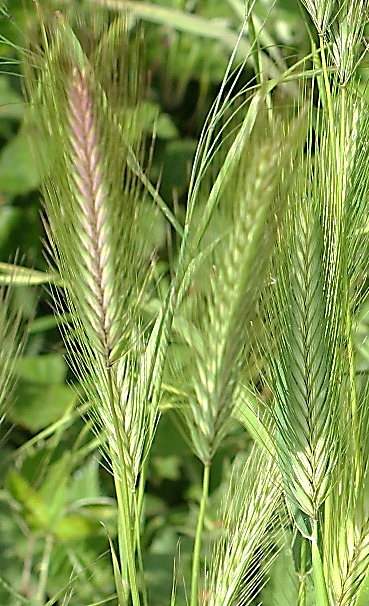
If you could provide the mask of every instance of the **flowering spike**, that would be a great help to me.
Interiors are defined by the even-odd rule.
[[[104,354],[109,358],[113,345],[111,337],[111,327],[113,314],[110,309],[112,301],[110,285],[113,277],[109,251],[109,231],[107,217],[107,194],[104,176],[104,170],[99,147],[99,130],[94,107],[94,101],[86,69],[81,70],[74,68],[72,74],[68,92],[68,103],[70,134],[70,150],[71,171],[76,187],[74,196],[80,213],[81,228],[78,235],[81,239],[84,248],[83,263],[85,270],[83,274],[87,289],[91,295],[91,310],[94,314],[93,328],[98,332]]]

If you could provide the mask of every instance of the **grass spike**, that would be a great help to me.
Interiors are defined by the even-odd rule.
[[[331,379],[335,366],[335,350],[331,338],[327,307],[324,296],[323,253],[323,235],[317,208],[308,195],[295,203],[287,218],[287,234],[281,234],[280,245],[285,253],[284,267],[276,268],[275,316],[270,319],[270,326],[275,332],[278,345],[277,354],[272,363],[272,384],[275,394],[276,445],[280,455],[286,493],[289,501],[313,520],[317,519],[318,511],[326,496],[330,486],[330,474],[333,470],[336,462],[337,437],[334,433],[336,414],[336,399],[339,395],[331,388]]]
[[[301,0],[301,2],[305,7],[310,15],[319,35],[321,35],[325,33],[334,16],[337,9],[336,0]]]
[[[303,117],[292,124],[288,135],[276,132],[273,138],[264,141],[264,145],[258,147],[258,154],[254,154],[252,147],[244,153],[244,165],[240,164],[237,187],[232,191],[225,192],[221,203],[230,207],[227,235],[220,239],[211,259],[204,258],[204,264],[212,276],[209,290],[199,289],[194,282],[195,297],[180,310],[175,324],[191,359],[191,376],[183,376],[184,392],[190,405],[181,406],[195,454],[206,464],[210,462],[229,426],[231,412],[234,406],[242,356],[246,356],[250,320],[254,317],[258,295],[262,286],[261,277],[266,275],[268,260],[264,246],[267,239],[271,244],[275,237],[275,213],[283,213],[282,203],[284,188],[290,185],[287,175],[296,150],[305,131]],[[202,313],[204,318],[200,326],[197,322]],[[281,139],[285,152],[281,153]]]
[[[280,530],[279,522],[276,513],[281,504],[282,495],[279,472],[275,462],[266,452],[254,447],[247,461],[236,460],[228,491],[221,508],[222,525],[219,537],[214,546],[201,602],[203,606],[248,606],[258,593],[269,566],[273,560],[272,545]],[[264,563],[258,571],[258,552],[263,553]]]
[[[88,270],[84,273],[86,290],[90,294],[88,303],[91,316],[92,331],[100,337],[101,348],[109,364],[114,344],[112,337],[112,328],[114,321],[114,312],[112,308],[112,285],[114,278],[114,270],[109,252],[109,219],[107,215],[104,173],[97,138],[97,127],[94,106],[86,71],[74,67],[68,92],[69,106],[69,122],[71,135],[72,161],[71,174],[77,189],[76,201],[81,214],[80,227],[77,231],[83,240],[81,244],[82,262]]]
[[[126,28],[120,39],[124,60],[116,62],[111,49],[116,43],[114,37],[123,31],[121,25],[113,22],[107,36],[105,21],[97,19],[94,24],[99,42],[92,48],[84,48],[66,19],[58,13],[50,21],[40,12],[44,39],[44,52],[38,51],[39,69],[34,70],[34,62],[28,64],[27,79],[32,107],[31,116],[44,141],[53,141],[53,146],[41,148],[40,160],[47,215],[46,225],[53,257],[62,278],[65,299],[71,315],[70,327],[65,329],[66,342],[72,358],[71,364],[92,402],[96,430],[103,439],[111,464],[117,496],[119,516],[118,532],[122,581],[127,582],[127,569],[133,605],[138,606],[140,602],[134,553],[141,547],[135,537],[140,511],[136,510],[136,484],[155,431],[157,415],[157,377],[153,377],[157,363],[154,355],[164,356],[150,343],[143,308],[152,274],[150,243],[144,233],[148,226],[147,214],[154,216],[146,202],[146,190],[137,171],[132,168],[132,152],[137,163],[144,156],[144,140],[140,118],[139,83],[137,57],[129,60]],[[96,68],[105,61],[105,68],[102,73]],[[159,339],[156,327],[152,333]],[[155,393],[156,405],[150,398]]]

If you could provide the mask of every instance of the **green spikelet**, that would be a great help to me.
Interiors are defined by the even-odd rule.
[[[30,64],[27,69],[27,80],[32,107],[31,116],[36,135],[40,137],[42,144],[37,151],[43,183],[48,233],[53,256],[80,320],[91,344],[105,359],[108,365],[114,363],[130,341],[130,334],[147,275],[148,249],[140,232],[140,221],[145,211],[145,189],[138,178],[128,166],[133,143],[138,156],[143,148],[137,108],[129,107],[138,102],[138,83],[131,83],[129,74],[117,73],[124,65],[114,66],[110,55],[111,39],[120,36],[124,55],[128,43],[124,19],[117,19],[106,33],[103,25],[99,43],[90,57],[86,54],[73,30],[58,12],[54,18],[48,18],[44,44],[46,51],[35,58],[41,68],[35,73]],[[105,56],[105,68],[102,79],[95,66],[103,62]],[[120,116],[115,112],[120,99]],[[118,87],[123,91],[119,98]]]
[[[75,27],[72,11],[70,20],[57,13],[50,17],[39,9],[40,25],[43,36],[43,49],[38,49],[26,65],[26,80],[30,100],[32,127],[42,143],[35,151],[38,156],[45,201],[46,223],[52,257],[62,279],[63,294],[55,293],[57,310],[68,308],[69,316],[62,329],[69,350],[71,365],[91,404],[91,414],[114,477],[118,508],[118,531],[121,572],[130,587],[133,605],[140,602],[135,565],[136,537],[140,508],[135,509],[137,480],[156,428],[157,409],[150,396],[158,386],[158,378],[153,376],[157,354],[157,324],[150,337],[145,329],[147,321],[143,308],[152,274],[150,238],[146,236],[153,213],[146,201],[146,186],[142,183],[140,163],[145,153],[139,85],[138,47],[130,54],[126,20],[121,17],[110,21],[102,14],[86,10],[86,19],[81,18]],[[119,40],[120,55],[116,55]]]
[[[207,258],[205,264],[210,275],[210,288],[195,284],[196,295],[188,302],[181,319],[181,338],[186,342],[187,354],[191,359],[190,377],[183,377],[183,390],[189,406],[181,406],[194,451],[204,463],[209,463],[229,428],[237,396],[240,374],[250,349],[250,323],[256,318],[257,302],[266,279],[270,256],[276,237],[276,217],[284,213],[285,194],[291,184],[292,178],[290,171],[297,150],[305,133],[305,121],[301,116],[290,123],[287,134],[278,124],[266,138],[261,125],[261,118],[240,162],[232,187],[226,187],[219,205],[227,220],[222,227],[227,230],[212,247],[211,266]]]
[[[236,459],[233,466],[233,472],[228,491],[223,501],[220,513],[222,522],[220,535],[215,543],[206,578],[204,594],[200,602],[201,606],[244,606],[252,603],[258,594],[263,583],[263,578],[276,555],[275,551],[283,522],[276,513],[281,507],[282,494],[278,469],[274,460],[270,458],[267,452],[254,448],[249,458]],[[260,552],[263,552],[263,562],[259,558]]]
[[[273,384],[275,392],[275,403],[276,441],[280,459],[286,494],[292,510],[298,509],[312,520],[316,520],[319,508],[326,496],[329,485],[329,475],[336,461],[334,428],[336,392],[331,382],[335,359],[325,296],[323,253],[323,235],[315,204],[311,198],[301,200],[298,207],[292,209],[288,218],[289,232],[281,237],[287,239],[279,244],[285,259],[276,274],[275,316],[273,320],[277,341],[277,355],[272,364]],[[311,535],[311,529],[305,527],[304,534]]]

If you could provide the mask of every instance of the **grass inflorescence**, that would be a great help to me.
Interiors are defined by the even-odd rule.
[[[369,110],[362,68],[369,8],[367,0],[295,0],[306,20],[312,50],[288,65],[278,50],[263,48],[270,37],[257,14],[257,2],[229,2],[245,19],[220,89],[201,133],[190,176],[186,201],[168,203],[150,174],[155,142],[150,140],[145,99],[150,78],[145,71],[142,34],[132,18],[138,13],[166,23],[172,13],[148,3],[86,3],[78,16],[67,6],[53,13],[51,0],[41,7],[36,1],[37,27],[21,55],[28,103],[27,118],[41,179],[48,258],[56,313],[78,389],[81,413],[92,428],[112,480],[117,518],[105,525],[118,606],[159,605],[160,600],[150,588],[153,576],[148,555],[158,517],[147,480],[155,463],[155,435],[168,410],[186,441],[198,484],[188,533],[192,544],[185,571],[186,604],[216,606],[279,605],[287,594],[297,606],[364,606],[369,584],[369,527],[368,470],[369,386],[358,345],[368,301]],[[9,313],[10,297],[0,290],[0,334],[6,346],[0,355],[0,417],[6,409],[14,379],[15,359],[21,352],[20,315]],[[46,603],[47,576],[54,547],[61,535],[59,517],[37,515],[23,502],[27,522],[46,535],[36,604]],[[228,473],[213,487],[213,479],[225,445],[241,434],[244,453],[230,455]],[[13,475],[14,494],[26,489],[30,503],[39,503],[31,487]],[[177,571],[167,602],[181,604]],[[286,587],[281,588],[275,580],[281,565],[286,567]],[[157,246],[154,232],[164,224],[168,238]],[[245,64],[254,70],[254,80],[242,85]],[[241,67],[233,70],[233,62],[243,48],[248,50]],[[64,603],[73,603],[73,587],[66,587]],[[180,438],[173,428],[172,450]]]

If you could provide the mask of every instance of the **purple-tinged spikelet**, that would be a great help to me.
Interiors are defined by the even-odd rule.
[[[75,183],[74,195],[80,217],[80,225],[76,228],[81,242],[83,278],[86,282],[86,296],[89,308],[89,317],[93,329],[99,336],[104,353],[108,359],[113,346],[110,335],[112,321],[111,306],[111,263],[109,257],[109,232],[107,212],[107,196],[104,167],[99,148],[100,129],[96,118],[95,101],[91,91],[90,82],[86,71],[74,68],[68,92],[68,101],[72,168],[71,172]]]

